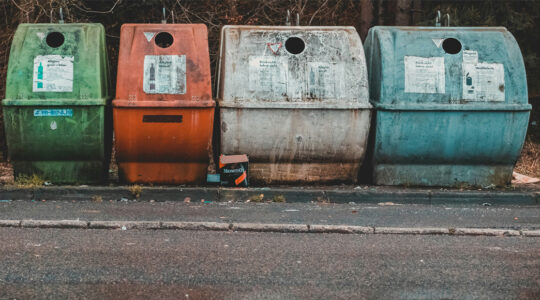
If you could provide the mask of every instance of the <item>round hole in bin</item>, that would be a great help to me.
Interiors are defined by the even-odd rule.
[[[285,47],[288,52],[292,54],[299,54],[303,52],[305,48],[305,44],[304,42],[301,38],[295,37],[291,37],[287,39],[285,43]]]
[[[172,35],[169,33],[165,32],[161,32],[157,34],[154,40],[156,44],[156,45],[162,48],[166,48],[170,47],[173,43],[174,40]]]
[[[57,48],[61,46],[64,42],[64,36],[62,33],[58,32],[51,32],[47,35],[46,40],[47,45],[53,48]]]
[[[462,46],[460,42],[456,39],[452,38],[448,38],[444,40],[442,44],[442,47],[445,52],[449,54],[456,54],[460,52],[462,48]]]

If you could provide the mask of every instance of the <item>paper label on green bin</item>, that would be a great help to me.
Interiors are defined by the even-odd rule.
[[[73,115],[73,110],[71,109],[34,109],[34,114],[33,112],[34,117],[58,117],[56,116],[72,117]]]
[[[34,58],[33,83],[33,92],[72,92],[73,86],[73,66],[74,56],[48,55],[41,55]]]
[[[148,94],[186,94],[186,55],[147,55],[144,59],[143,91]]]

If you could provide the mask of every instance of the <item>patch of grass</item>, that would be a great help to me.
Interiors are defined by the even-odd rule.
[[[45,180],[38,175],[34,174],[30,176],[28,175],[22,175],[18,176],[16,180],[14,181],[14,185],[18,187],[34,187],[41,186],[44,184]]]
[[[254,195],[249,198],[249,201],[252,202],[262,202],[264,199],[264,194],[257,194],[259,195]]]
[[[142,187],[139,185],[133,185],[129,187],[129,190],[133,197],[137,199],[139,199],[141,195],[142,191]]]
[[[92,195],[92,201],[95,202],[101,203],[103,201],[102,197],[98,195],[94,195],[93,197]]]
[[[319,197],[316,198],[317,202],[317,203],[322,204],[328,204],[330,203],[328,199],[324,197],[319,196]]]
[[[275,195],[272,200],[272,202],[275,202],[282,203],[286,202],[286,198],[282,195]]]

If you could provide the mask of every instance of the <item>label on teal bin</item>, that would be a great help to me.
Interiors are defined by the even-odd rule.
[[[72,117],[73,115],[73,110],[71,109],[34,109],[34,117],[55,117],[59,116],[64,117]]]
[[[462,70],[463,74],[462,78],[463,94],[463,99],[471,101],[492,101],[505,102],[505,96],[504,65],[497,63],[491,63],[479,62],[478,57],[478,52],[470,50],[463,50],[463,59]]]
[[[427,57],[405,56],[404,59],[405,79],[404,77],[405,88],[404,86],[405,93],[424,93],[426,94],[445,93],[445,68],[444,57]]]

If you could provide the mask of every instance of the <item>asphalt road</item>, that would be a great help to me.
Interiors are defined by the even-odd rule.
[[[231,232],[44,229],[0,228],[0,298],[78,298],[101,299],[105,298],[212,299],[324,299],[332,298],[351,299],[369,298],[374,299],[469,299],[508,299],[513,298],[540,299],[540,238],[512,237],[486,237],[316,234],[259,233]]]
[[[213,202],[208,204],[175,202],[137,202],[105,201],[101,202],[83,201],[70,202],[60,201],[33,202],[29,201],[0,202],[0,220],[14,220],[31,219],[46,220],[65,219],[131,221],[166,221],[223,222],[227,223],[238,222],[303,224],[318,224],[401,227],[462,227],[520,229],[540,229],[540,205],[507,205],[485,206],[477,204],[447,205],[425,205],[417,204],[395,205],[391,203],[369,204],[282,203],[223,203]]]

